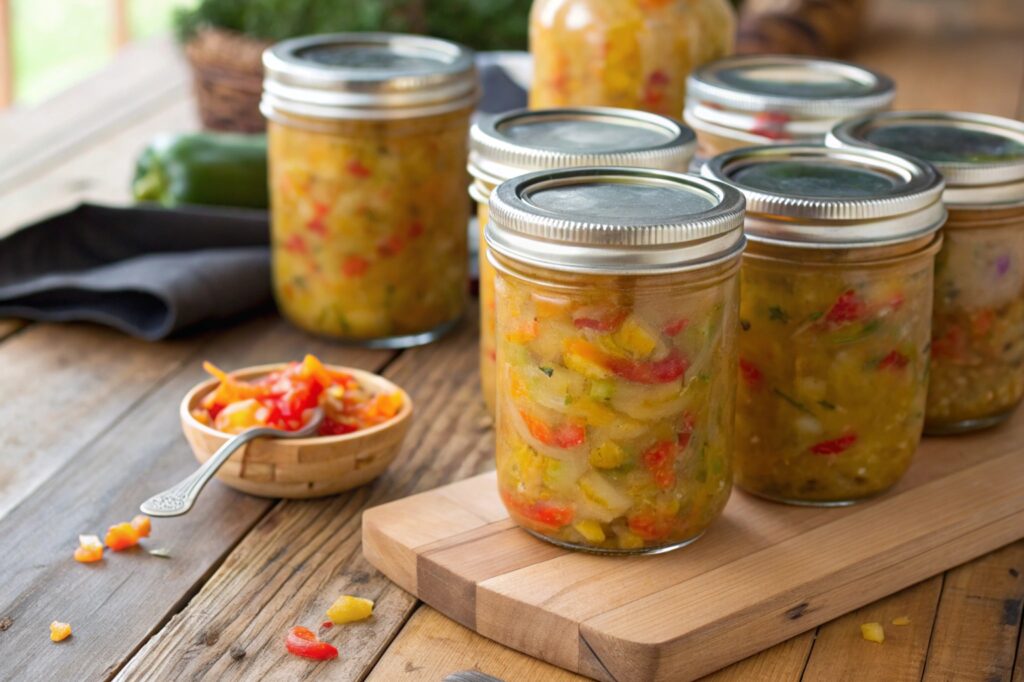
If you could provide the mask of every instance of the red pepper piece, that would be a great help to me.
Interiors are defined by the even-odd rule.
[[[350,160],[346,167],[347,171],[352,175],[359,178],[368,178],[371,174],[370,169],[358,160]]]
[[[586,439],[586,430],[584,426],[578,423],[568,422],[559,425],[553,428],[521,409],[520,414],[532,436],[545,445],[566,449],[573,448],[583,444]]]
[[[866,311],[866,305],[857,295],[855,291],[851,290],[847,290],[838,297],[826,315],[826,321],[835,325],[841,325],[850,322],[856,321],[862,318]]]
[[[389,257],[397,255],[405,248],[405,241],[399,234],[392,234],[385,238],[379,243],[377,248],[380,255],[385,257]]]
[[[418,220],[414,220],[409,226],[408,231],[408,236],[411,240],[419,237],[424,233],[425,228],[422,222]]]
[[[739,361],[739,367],[740,373],[746,384],[752,388],[759,388],[763,382],[763,374],[759,368],[753,363],[747,360],[741,358]]]
[[[674,466],[676,455],[676,446],[672,442],[664,441],[654,445],[643,454],[642,459],[645,466],[651,473],[657,486],[664,491],[675,485],[676,477]]]
[[[574,316],[573,322],[577,329],[589,329],[604,332],[609,332],[617,330],[629,315],[628,311],[622,308],[602,309],[587,308],[578,311],[578,316]]]
[[[330,418],[325,418],[320,428],[319,435],[343,435],[354,432],[358,430],[358,426],[343,422],[336,421]]]
[[[630,530],[638,535],[646,541],[657,541],[668,537],[672,529],[672,519],[652,512],[639,512],[631,515],[627,518],[627,524]]]
[[[683,377],[688,367],[688,362],[677,349],[673,349],[668,356],[660,360],[645,362],[613,357],[608,358],[607,367],[618,376],[634,383],[647,384],[657,384],[670,382]]]
[[[330,644],[319,640],[315,634],[307,628],[300,626],[295,626],[290,631],[286,639],[286,649],[294,655],[319,661],[331,660],[338,657],[338,650]]]
[[[304,239],[299,234],[291,234],[285,241],[283,246],[285,250],[299,254],[304,254],[308,252],[308,248]]]
[[[687,328],[689,324],[689,320],[685,318],[682,318],[666,323],[662,330],[665,335],[670,337],[674,337],[676,336]]]
[[[511,511],[528,520],[549,528],[561,528],[571,523],[575,515],[574,509],[569,506],[543,500],[530,503],[519,496],[504,489],[500,489],[500,494],[507,508]]]
[[[369,261],[362,257],[353,255],[345,258],[342,263],[342,271],[345,276],[352,277],[358,277],[363,275],[369,267]]]
[[[690,412],[684,412],[681,417],[679,430],[677,440],[677,444],[680,450],[684,450],[690,443],[695,426],[695,418]]]
[[[957,325],[953,325],[948,327],[945,333],[941,337],[932,338],[931,355],[936,358],[945,359],[956,361],[961,359],[967,354],[967,336],[963,328]]]
[[[882,359],[878,364],[878,369],[882,370],[885,369],[899,370],[905,368],[909,362],[909,358],[897,350],[893,350]]]
[[[854,433],[849,433],[834,439],[823,441],[811,446],[810,451],[815,454],[822,455],[833,455],[842,453],[854,445],[858,441],[858,436]]]

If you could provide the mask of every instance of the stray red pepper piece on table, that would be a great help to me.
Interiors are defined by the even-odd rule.
[[[331,660],[338,657],[338,650],[330,644],[319,640],[315,633],[303,626],[294,626],[286,637],[286,649],[294,655],[319,661]]]
[[[810,451],[815,454],[822,455],[833,455],[842,453],[854,445],[858,441],[858,436],[854,433],[849,433],[834,439],[823,441],[811,446]]]

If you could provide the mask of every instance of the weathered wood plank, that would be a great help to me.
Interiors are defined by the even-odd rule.
[[[186,391],[201,378],[200,360],[206,357],[228,368],[289,359],[311,350],[330,362],[376,368],[393,356],[391,352],[345,349],[311,339],[270,316],[231,329],[201,345],[178,371],[166,379],[111,428],[107,428],[79,452],[31,496],[0,521],[0,535],[9,549],[0,567],[0,618],[13,621],[0,635],[0,655],[5,679],[95,679],[110,676],[177,610],[220,563],[224,556],[274,502],[239,494],[213,482],[191,513],[179,519],[154,521],[154,533],[146,546],[170,548],[172,559],[159,559],[143,552],[109,553],[101,564],[89,566],[75,563],[71,556],[79,532],[103,532],[109,524],[131,518],[142,499],[180,479],[196,466],[178,426],[178,403]],[[56,619],[72,623],[76,635],[65,645],[47,650],[47,656],[37,655],[49,621]],[[51,421],[59,425],[61,413],[41,407]],[[65,362],[88,368],[79,356],[67,355]],[[89,406],[96,407],[86,394],[73,397]],[[6,433],[25,434],[24,425]]]
[[[815,643],[816,630],[811,630],[729,666],[704,678],[701,682],[748,682],[752,680],[776,680],[783,682],[799,680]]]
[[[878,680],[916,682],[921,678],[943,577],[939,575],[845,615],[820,627],[803,676],[804,682],[836,682],[842,680]],[[859,625],[877,621],[885,628],[885,642],[881,645],[863,640]],[[892,619],[907,616],[911,624],[900,626],[892,625]]]
[[[476,325],[468,324],[441,343],[405,352],[384,373],[409,392],[416,405],[416,418],[403,450],[386,474],[371,485],[336,498],[312,502],[285,502],[274,508],[237,547],[213,577],[180,613],[132,659],[122,672],[120,678],[180,679],[204,677],[211,679],[298,679],[328,673],[332,679],[358,679],[366,674],[413,611],[415,599],[374,570],[361,555],[360,516],[363,508],[468,476],[492,466],[493,442],[480,398],[476,372]],[[339,660],[317,666],[284,653],[283,639],[289,628],[300,623],[313,628],[320,623],[329,604],[344,592],[376,600],[375,616],[365,623],[333,629],[327,636],[342,652]]]
[[[439,681],[449,674],[463,670],[476,670],[512,682],[582,682],[585,678],[517,652],[485,638],[443,616],[424,604],[413,615],[368,678],[366,682],[409,682],[421,680]]]
[[[178,49],[169,38],[156,38],[126,47],[108,67],[38,106],[5,112],[0,118],[0,138],[4,143],[0,148],[0,193],[13,192],[31,176],[36,175],[91,146],[139,119],[170,104],[187,98],[189,75]]]
[[[938,682],[944,680],[975,680],[982,682],[1010,679],[1021,629],[1022,605],[1024,601],[1024,542],[1018,542],[947,572],[931,639],[931,646],[923,679],[927,682]]]

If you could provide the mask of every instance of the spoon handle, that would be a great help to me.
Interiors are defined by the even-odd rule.
[[[303,429],[293,432],[287,432],[271,428],[254,428],[246,430],[227,441],[194,472],[172,487],[148,499],[140,506],[140,510],[147,515],[157,517],[169,517],[183,515],[191,509],[203,488],[235,451],[252,440],[263,437],[282,437],[299,438],[314,434],[323,418],[323,412],[318,409]]]

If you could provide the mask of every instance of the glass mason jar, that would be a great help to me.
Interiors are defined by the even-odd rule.
[[[512,519],[535,535],[561,546],[605,553],[655,553],[680,547],[694,541],[721,513],[730,494],[734,408],[739,259],[744,243],[742,232],[743,198],[734,189],[694,176],[644,169],[590,167],[532,173],[506,182],[493,191],[485,236],[496,273],[498,378],[497,383],[496,452],[499,491]]]
[[[714,157],[702,170],[707,177],[732,182],[748,199],[746,231],[750,243],[741,268],[741,299],[735,465],[737,486],[756,495],[787,503],[826,506],[846,505],[878,494],[893,486],[909,467],[922,433],[927,387],[934,259],[942,240],[937,233],[947,216],[941,202],[942,180],[930,166],[905,155],[866,150],[835,150],[820,146],[789,145],[740,149]]]
[[[530,48],[534,62],[534,74],[529,106],[536,108],[567,106],[606,106],[638,109],[678,117],[683,109],[687,76],[696,66],[732,53],[734,43],[735,17],[729,0],[534,0],[530,17]]]
[[[830,145],[868,145],[899,150],[931,162],[947,180],[944,200],[949,211],[944,246],[937,259],[931,362],[931,373],[925,428],[927,434],[959,433],[992,426],[1005,420],[1024,398],[1024,123],[981,114],[933,112],[898,112],[860,118],[838,126],[830,137]]]
[[[695,140],[693,132],[674,119],[632,110],[590,107],[586,108],[512,111],[483,119],[471,129],[469,171],[473,178],[470,193],[477,203],[480,234],[479,262],[480,320],[480,374],[484,401],[492,418],[495,412],[495,392],[494,271],[487,259],[483,233],[487,220],[487,203],[494,188],[506,180],[533,171],[589,165],[643,167],[681,172],[686,170],[693,155]]]
[[[832,127],[842,119],[852,116],[889,109],[896,93],[892,80],[882,74],[850,63],[815,57],[778,55],[733,56],[707,64],[689,75],[684,119],[697,133],[698,142],[697,159],[698,164],[725,151],[749,146],[792,143],[821,144]]]
[[[468,273],[466,177],[465,163],[470,115],[477,98],[477,81],[472,53],[454,44],[430,38],[384,34],[337,34],[299,38],[276,44],[264,52],[265,78],[261,108],[268,121],[274,293],[282,315],[306,331],[374,347],[402,347],[429,342],[453,327],[465,310]]]

